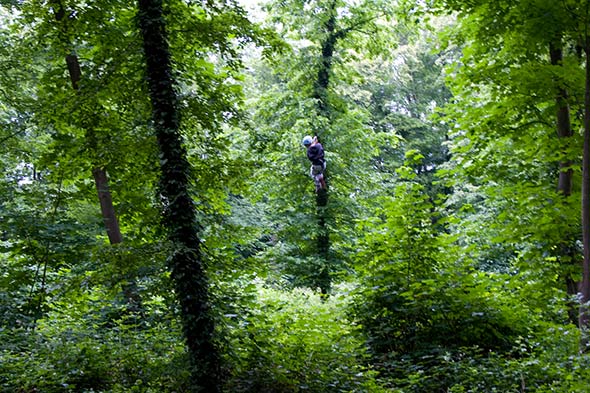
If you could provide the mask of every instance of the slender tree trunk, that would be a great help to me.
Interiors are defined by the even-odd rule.
[[[341,35],[336,29],[336,1],[332,1],[329,11],[330,15],[325,25],[326,38],[322,43],[318,74],[315,82],[313,95],[317,102],[318,114],[323,124],[324,119],[330,121],[331,114],[328,95],[328,90],[333,59],[336,44]],[[330,238],[329,229],[327,225],[328,215],[328,189],[319,189],[316,195],[316,212],[318,228],[318,233],[316,241],[318,255],[323,262],[319,272],[317,272],[317,283],[323,295],[328,295],[331,287],[330,267]],[[323,133],[323,129],[318,129],[316,132],[325,148],[326,144],[322,137]],[[326,173],[325,178],[328,185],[328,177]]]
[[[572,137],[573,135],[570,118],[569,96],[567,90],[560,86],[556,96],[556,126],[558,138],[565,139]],[[567,203],[572,193],[573,177],[572,161],[569,159],[564,159],[559,164],[559,172],[557,189]],[[569,234],[565,234],[559,250],[560,254],[557,256],[560,262],[564,265],[576,264],[576,255],[575,248],[571,246],[571,240]],[[557,66],[562,66],[563,62],[563,51],[561,37],[557,37],[550,45],[550,60],[552,65]],[[567,293],[572,298],[578,294],[578,283],[569,272],[564,279]],[[568,310],[569,319],[573,323],[579,323],[578,313],[575,302],[572,302]]]
[[[109,187],[106,171],[102,168],[95,167],[92,171],[97,191],[101,209],[103,220],[109,240],[110,244],[117,244],[122,243],[123,240],[118,221],[116,215]]]
[[[331,270],[329,252],[330,254],[330,243],[329,230],[326,224],[327,214],[326,215],[327,195],[327,191],[322,189],[318,191],[317,199],[323,198],[326,202],[322,205],[320,205],[321,202],[317,201],[317,220],[319,229],[316,242],[317,242],[318,254],[323,262],[317,277],[317,283],[320,289],[322,295],[326,296],[329,294],[331,287],[331,277],[330,272]]]
[[[107,234],[110,244],[117,244],[122,242],[123,240],[108,184],[108,178],[104,168],[95,165],[92,172],[94,178],[100,204],[101,211]],[[79,84],[82,75],[79,63],[78,58],[74,53],[69,53],[65,58],[72,87],[75,91],[79,91]],[[55,7],[54,12],[55,19],[58,23],[63,22],[66,17],[66,13],[64,8],[60,1],[53,1]],[[86,130],[88,139],[92,140],[92,128]]]
[[[568,91],[564,88],[560,86],[556,97],[557,115],[557,133],[559,138],[568,138],[573,136],[570,120],[570,110],[568,100]],[[559,163],[560,171],[558,181],[558,191],[568,198],[572,193],[572,184],[573,172],[571,160],[567,159]],[[563,59],[563,52],[560,41],[550,44],[550,54],[551,64],[557,66],[561,66]]]
[[[220,361],[218,351],[214,343],[214,324],[209,305],[209,289],[201,253],[195,207],[189,192],[190,165],[187,160],[179,129],[180,124],[176,92],[175,94],[171,59],[166,34],[166,27],[162,12],[162,0],[139,0],[139,26],[142,33],[148,86],[151,100],[154,125],[161,155],[160,162],[161,167],[160,196],[163,203],[163,222],[168,232],[168,236],[175,246],[175,251],[170,260],[170,267],[177,295],[181,308],[184,332],[188,347],[192,368],[191,372],[194,391],[212,393],[221,391]]]
[[[584,133],[582,176],[582,227],[584,256],[583,263],[583,276],[580,290],[581,294],[581,303],[579,325],[584,332],[583,346],[582,349],[585,350],[585,345],[588,341],[586,336],[588,328],[588,323],[589,319],[587,303],[590,299],[590,35],[586,34],[585,41],[585,54],[586,66],[585,89]]]
[[[335,2],[333,2],[330,11],[330,16],[325,25],[327,36],[322,45],[322,50],[317,79],[314,88],[314,97],[317,101],[318,109],[318,114],[329,119],[330,117],[330,113],[328,99],[328,89],[333,58],[336,43],[338,38],[337,36],[336,29]]]
[[[108,176],[105,168],[93,163],[92,173],[97,193],[103,221],[110,245],[114,245],[122,243],[123,239],[109,186]],[[126,299],[128,311],[135,312],[139,312],[143,309],[141,297],[138,291],[136,281],[133,277],[126,276],[122,285],[123,296]],[[77,55],[73,52],[65,56],[66,63],[72,87],[75,91],[79,92],[82,75],[80,64]],[[54,2],[54,15],[57,22],[65,23],[66,13],[62,4],[59,0]],[[86,128],[86,143],[89,144],[92,151],[97,151],[94,132],[91,123]],[[63,31],[66,32],[67,26],[63,25]]]

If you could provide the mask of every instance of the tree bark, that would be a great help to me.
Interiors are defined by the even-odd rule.
[[[123,240],[108,184],[108,179],[105,168],[95,165],[92,171],[98,195],[103,220],[110,244],[117,244],[122,242]],[[76,91],[80,90],[79,84],[82,75],[80,65],[76,54],[70,52],[65,58],[72,87]],[[66,15],[63,5],[58,1],[54,1],[54,15],[57,22],[63,22]],[[87,128],[86,132],[92,140],[92,130]]]
[[[104,224],[110,244],[118,244],[124,242],[115,211],[109,187],[106,171],[102,168],[95,167],[92,171],[97,191],[102,214]]]
[[[330,14],[325,26],[326,39],[322,42],[321,55],[318,73],[314,88],[314,97],[317,101],[318,109],[318,114],[329,119],[330,115],[328,96],[328,89],[333,58],[336,44],[340,34],[336,31],[336,1],[332,1],[329,11]],[[321,137],[321,134],[317,135]]]
[[[181,307],[184,332],[191,362],[192,390],[199,392],[221,392],[220,358],[214,342],[214,324],[209,305],[209,288],[201,252],[195,206],[189,192],[190,167],[179,131],[180,121],[176,94],[174,88],[172,64],[167,40],[166,25],[163,16],[161,0],[138,0],[139,10],[138,18],[143,42],[147,79],[152,106],[152,114],[161,156],[160,196],[162,201],[163,223],[167,230],[169,239],[175,246],[175,251],[169,262],[177,296]]]
[[[122,243],[123,239],[109,186],[108,176],[105,168],[92,162],[92,174],[97,192],[102,218],[110,245],[114,245]],[[127,275],[122,284],[122,291],[127,303],[127,310],[131,312],[141,312],[143,308],[142,304],[142,300],[138,290],[136,281],[134,277]],[[80,64],[76,54],[73,52],[65,56],[66,63],[72,87],[76,92],[80,92],[80,83],[82,76]],[[55,6],[54,13],[55,18],[58,23],[63,22],[66,15],[65,9],[59,0],[53,2]],[[97,147],[95,141],[95,137],[92,125],[86,126],[86,143],[89,144],[92,151],[97,151]],[[64,24],[63,28],[64,32],[67,28]]]
[[[330,121],[331,115],[328,94],[328,89],[330,81],[330,76],[335,48],[338,40],[342,34],[337,31],[336,22],[336,1],[332,1],[328,10],[329,16],[324,26],[326,37],[321,44],[321,55],[317,77],[314,86],[313,96],[317,101],[317,105],[318,115]],[[316,240],[316,244],[318,256],[323,262],[317,275],[317,285],[324,296],[328,296],[331,286],[330,267],[330,238],[329,229],[326,223],[328,219],[328,189],[319,189],[316,195],[316,213],[318,228],[318,234]],[[323,129],[317,129],[316,132],[325,148],[326,145],[322,137],[323,133]],[[328,177],[325,173],[325,179],[327,185],[328,183]]]
[[[327,212],[328,192],[326,189],[320,189],[317,193],[316,198],[318,230],[317,241],[316,239],[318,255],[323,262],[317,277],[317,283],[320,289],[322,295],[326,296],[329,294],[331,287],[331,278],[330,273],[331,269],[330,262],[330,243],[329,230],[326,223],[328,216]]]
[[[570,119],[570,110],[568,100],[568,93],[565,88],[559,87],[556,97],[557,115],[557,133],[559,138],[568,138],[573,136]],[[572,193],[572,184],[573,172],[571,160],[564,160],[558,164],[560,169],[558,183],[558,191],[568,198]],[[563,59],[563,52],[560,40],[550,44],[550,56],[551,64],[557,66],[561,66]]]
[[[586,335],[589,320],[587,303],[590,299],[590,35],[586,34],[585,41],[585,60],[586,64],[585,85],[584,134],[583,155],[582,174],[582,219],[583,257],[583,276],[580,290],[581,294],[581,303],[579,319],[579,327],[584,331],[583,348],[584,351],[587,341]]]
[[[556,105],[556,127],[558,138],[562,140],[573,136],[570,118],[569,95],[567,90],[563,87],[559,85],[555,99]],[[557,189],[566,202],[572,194],[573,182],[573,176],[572,161],[569,159],[565,159],[559,162],[559,171]],[[571,245],[572,241],[567,233],[563,239],[562,244],[558,247],[560,254],[556,256],[563,265],[570,264],[576,264],[576,255],[575,248]],[[557,37],[549,46],[550,57],[550,61],[553,66],[562,66],[563,62],[563,50],[561,37]],[[577,295],[579,284],[572,276],[572,274],[568,273],[564,279],[567,294],[572,298]],[[568,310],[569,319],[573,323],[579,323],[578,313],[575,302],[572,302]]]

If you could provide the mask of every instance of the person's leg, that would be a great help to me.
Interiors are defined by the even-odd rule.
[[[328,188],[327,187],[325,181],[325,177],[324,179],[323,173],[322,173],[318,175],[321,188],[324,189]]]
[[[327,185],[326,184],[324,174],[326,169],[326,165],[327,163],[325,160],[323,163],[323,167],[321,173],[321,181],[322,187],[323,189],[327,189]]]
[[[314,181],[316,188],[316,192],[320,190],[320,189],[324,189],[326,188],[325,179],[324,181],[323,171],[325,167],[325,163],[324,165],[312,165],[310,172],[310,176],[314,179]]]

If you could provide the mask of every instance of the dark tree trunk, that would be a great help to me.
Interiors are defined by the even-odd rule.
[[[558,88],[556,98],[556,126],[558,138],[562,139],[572,137],[573,135],[570,119],[569,95],[566,89],[560,86]],[[564,159],[559,164],[559,170],[557,190],[567,202],[572,193],[573,177],[572,161],[568,159]],[[572,240],[568,234],[566,234],[559,249],[560,254],[556,256],[563,265],[577,264],[575,247],[572,246]],[[562,66],[563,58],[563,50],[560,36],[550,44],[550,60],[552,65],[557,66]],[[572,298],[578,294],[578,282],[573,278],[570,272],[564,278],[567,293]],[[576,304],[572,301],[568,311],[569,318],[572,323],[578,323],[578,310],[576,310]]]
[[[111,194],[109,188],[107,175],[105,170],[101,168],[94,168],[92,171],[97,191],[104,223],[106,229],[110,244],[115,244],[122,243],[123,240],[119,225],[114,208]]]
[[[590,36],[585,36],[585,55],[586,65],[585,88],[584,134],[582,176],[582,223],[583,245],[583,274],[580,291],[581,293],[581,303],[579,319],[579,325],[582,330],[586,331],[588,328],[588,308],[586,304],[590,299]],[[582,343],[584,349],[588,338],[584,338]]]
[[[319,115],[330,119],[330,113],[328,101],[328,89],[334,51],[337,40],[337,36],[335,31],[336,19],[333,10],[330,10],[331,14],[325,26],[327,35],[326,39],[322,44],[322,51],[317,78],[314,88],[314,97],[317,101]]]
[[[330,15],[324,27],[326,36],[321,47],[321,55],[317,77],[315,82],[313,95],[317,102],[318,115],[330,121],[331,116],[329,103],[328,90],[332,68],[333,57],[338,39],[344,35],[336,29],[336,1],[332,1],[329,11]],[[320,258],[323,262],[317,274],[317,284],[320,290],[323,295],[328,295],[331,287],[330,267],[330,238],[329,229],[327,225],[328,215],[328,189],[321,189],[317,191],[316,200],[316,212],[318,228],[318,233],[316,241],[317,253]],[[323,133],[323,129],[317,129],[316,133],[321,140],[324,147],[326,146],[325,140],[322,139]],[[327,185],[328,183],[328,177],[325,173],[325,179]]]
[[[557,133],[559,138],[568,138],[573,136],[570,120],[570,110],[568,100],[568,93],[566,89],[559,86],[556,98],[557,114]],[[558,183],[558,190],[566,197],[571,195],[572,191],[572,184],[573,172],[571,160],[565,160],[559,163],[560,169]],[[563,52],[560,41],[550,44],[550,57],[552,65],[561,66],[563,59]]]
[[[172,66],[166,33],[161,0],[139,0],[139,25],[143,39],[143,44],[154,125],[161,155],[160,160],[161,168],[160,195],[163,205],[163,222],[168,232],[169,239],[175,244],[175,253],[170,259],[170,268],[182,314],[184,331],[191,359],[193,390],[200,392],[221,392],[220,361],[218,351],[214,343],[214,325],[209,304],[209,291],[202,258],[195,208],[189,192],[190,167],[179,131],[179,115],[172,71]]]
[[[586,65],[585,88],[584,134],[582,177],[582,226],[584,258],[583,261],[583,276],[580,290],[581,294],[581,302],[579,326],[582,330],[587,331],[589,318],[588,313],[588,308],[586,304],[590,299],[590,36],[586,34],[585,41],[585,55]],[[583,344],[587,343],[587,338],[584,338]]]
[[[324,31],[326,36],[321,46],[321,55],[317,79],[314,86],[314,97],[317,101],[318,109],[318,114],[328,119],[330,118],[330,111],[328,99],[328,89],[330,80],[330,76],[332,68],[333,57],[338,39],[343,37],[345,33],[337,30],[336,21],[336,1],[332,1],[329,10],[329,17],[324,26]]]
[[[318,233],[316,241],[317,243],[317,251],[320,258],[323,262],[317,276],[318,284],[322,295],[326,296],[329,294],[331,287],[331,279],[330,272],[331,268],[330,263],[330,243],[329,230],[326,224],[327,216],[327,211],[328,193],[326,189],[319,189],[316,198],[317,211]]]

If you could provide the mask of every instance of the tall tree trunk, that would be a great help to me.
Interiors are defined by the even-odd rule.
[[[324,119],[330,121],[331,114],[328,95],[328,90],[334,52],[336,44],[341,35],[336,28],[336,1],[333,0],[328,11],[330,15],[324,26],[326,35],[321,47],[321,55],[317,77],[315,82],[313,96],[317,102],[318,115],[321,119],[321,124],[324,124]],[[328,189],[318,189],[316,196],[316,212],[318,228],[318,233],[316,241],[317,253],[320,258],[323,262],[317,275],[317,283],[323,295],[328,295],[331,287],[330,267],[330,238],[329,229],[326,224],[328,217]],[[320,128],[315,131],[325,148],[326,144],[322,137],[324,131]],[[325,178],[328,185],[328,177],[326,173]]]
[[[319,266],[321,266],[317,276],[317,284],[319,287],[322,295],[326,296],[329,294],[331,287],[331,277],[330,273],[331,269],[330,256],[330,243],[329,230],[326,224],[327,216],[327,207],[328,193],[326,189],[319,189],[316,197],[318,232],[316,241],[318,254],[323,263]]]
[[[579,326],[584,332],[583,349],[585,349],[586,337],[589,319],[587,303],[590,299],[590,35],[586,32],[585,41],[585,58],[586,62],[585,87],[584,135],[582,175],[582,227],[584,256],[583,263],[583,276],[580,290],[581,294],[581,301]]]
[[[103,220],[109,240],[110,244],[117,244],[122,243],[123,240],[118,221],[116,215],[110,191],[106,172],[103,168],[95,167],[92,171],[97,191],[101,209]]]
[[[556,97],[557,115],[557,133],[559,138],[568,138],[573,136],[570,120],[570,110],[568,100],[568,93],[565,88],[559,87]],[[559,163],[560,171],[558,181],[558,189],[566,198],[572,194],[572,184],[573,172],[571,160],[567,159]],[[550,54],[551,64],[557,66],[561,66],[563,59],[563,52],[560,40],[550,45]]]
[[[147,79],[152,106],[154,125],[161,155],[160,162],[161,167],[160,194],[163,205],[163,222],[168,232],[168,236],[175,246],[175,250],[170,259],[170,267],[177,295],[181,308],[184,332],[189,351],[192,368],[191,372],[194,392],[221,392],[220,360],[218,350],[214,344],[214,324],[209,305],[209,288],[201,252],[195,208],[189,192],[190,165],[187,160],[179,129],[180,124],[177,99],[174,89],[173,71],[166,33],[166,25],[163,17],[161,0],[138,0],[139,10],[138,18],[143,41]]]
[[[317,101],[319,115],[329,119],[330,117],[330,113],[328,99],[328,89],[334,51],[338,37],[336,29],[335,1],[333,1],[330,10],[329,9],[330,15],[325,25],[326,38],[322,43],[322,51],[320,60],[318,73],[314,88],[314,97]]]
[[[95,165],[92,171],[97,191],[102,215],[107,234],[110,244],[117,244],[122,242],[123,240],[108,184],[108,179],[105,168]],[[79,84],[82,74],[78,59],[75,53],[69,53],[65,58],[72,87],[75,91],[79,91]],[[54,15],[57,22],[64,22],[66,17],[66,12],[60,1],[54,1]],[[86,131],[88,140],[94,139],[92,135],[93,132],[90,126]]]
[[[565,139],[572,137],[573,135],[570,118],[570,109],[568,99],[568,93],[566,89],[560,86],[558,89],[556,97],[556,126],[558,138]],[[569,159],[564,159],[559,164],[559,170],[557,190],[567,202],[572,193],[573,176],[572,161]],[[558,257],[559,261],[564,265],[576,264],[576,255],[575,248],[571,245],[572,241],[569,234],[565,234],[561,245]],[[554,42],[550,43],[550,60],[552,65],[557,66],[562,66],[563,62],[563,50],[561,37],[557,37]],[[567,293],[572,298],[578,294],[578,283],[569,272],[564,278]],[[578,317],[575,302],[572,303],[568,311],[569,318],[572,323],[578,323]]]
[[[103,166],[93,163],[92,173],[98,197],[101,213],[107,236],[111,245],[119,244],[123,242],[123,238],[114,206],[106,170]],[[122,285],[122,291],[127,303],[127,310],[133,312],[139,312],[143,309],[141,297],[138,290],[136,281],[134,277],[128,275]],[[65,56],[66,63],[72,87],[76,92],[80,92],[80,83],[82,76],[81,68],[77,55],[72,52]],[[62,23],[66,22],[66,12],[60,0],[54,1],[54,15],[57,22]],[[97,151],[98,149],[92,124],[88,124],[86,128],[86,143],[89,144],[92,151]],[[63,31],[67,32],[67,25],[63,24],[62,27]]]

